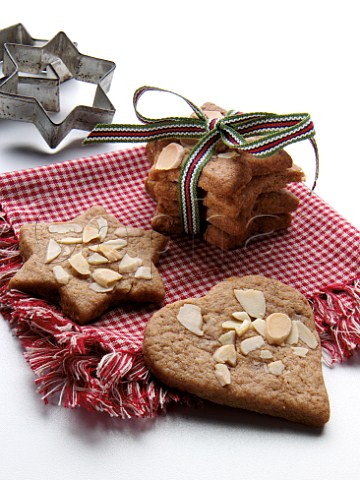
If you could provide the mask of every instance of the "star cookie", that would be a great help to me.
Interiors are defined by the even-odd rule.
[[[164,287],[159,273],[155,266],[167,243],[166,237],[155,232],[125,226],[99,206],[94,206],[83,214],[67,222],[57,223],[37,223],[24,225],[20,232],[20,252],[25,263],[10,281],[9,288],[15,289],[48,299],[59,304],[66,315],[79,324],[85,324],[95,319],[111,307],[121,303],[130,301],[141,302],[160,302],[164,296]]]
[[[145,332],[143,350],[146,363],[155,376],[169,386],[186,391],[213,402],[285,418],[292,421],[314,426],[323,426],[329,420],[329,402],[322,374],[320,341],[315,327],[312,311],[307,301],[298,291],[278,281],[258,275],[252,275],[240,278],[231,278],[214,286],[205,297],[182,300],[168,305],[156,312],[148,323]]]

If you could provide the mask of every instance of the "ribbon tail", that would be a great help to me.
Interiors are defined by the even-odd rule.
[[[220,134],[215,130],[211,130],[197,143],[183,164],[179,179],[179,199],[181,216],[184,232],[188,234],[199,234],[201,227],[200,223],[199,202],[197,184],[202,170],[213,155],[215,147],[220,138]]]
[[[88,136],[83,142],[84,145],[94,143],[125,143],[129,142],[134,143],[141,143],[153,141],[158,139],[171,138],[201,138],[206,132],[204,122],[198,119],[177,117],[176,119],[158,121],[151,124],[140,125],[136,124],[99,124],[90,132]]]
[[[315,155],[315,176],[313,184],[311,189],[310,194],[315,190],[317,182],[319,175],[319,167],[320,169],[319,162],[319,156],[318,149],[316,141],[314,137],[313,137],[309,139],[313,147]]]

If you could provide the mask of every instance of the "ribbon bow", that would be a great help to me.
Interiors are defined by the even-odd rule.
[[[315,178],[312,191],[315,187],[319,171],[319,162],[317,146],[314,138],[315,134],[314,126],[309,114],[303,113],[280,115],[262,112],[252,113],[243,113],[229,110],[223,118],[208,119],[200,108],[184,97],[171,91],[154,87],[144,86],[135,91],[133,99],[134,108],[137,118],[144,124],[136,125],[108,124],[98,124],[85,140],[84,144],[100,142],[147,142],[165,138],[199,138],[198,142],[193,148],[182,165],[179,180],[179,197],[181,217],[185,233],[192,234],[200,234],[200,223],[199,208],[197,200],[197,185],[202,170],[213,155],[216,145],[220,140],[231,149],[238,149],[260,157],[269,156],[287,145],[304,140],[309,139],[315,151],[316,165]],[[169,117],[161,119],[152,119],[144,116],[138,112],[137,105],[141,96],[147,91],[159,91],[173,94],[184,100],[196,114],[197,118],[179,117]]]

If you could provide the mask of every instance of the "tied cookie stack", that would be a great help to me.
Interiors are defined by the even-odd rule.
[[[203,236],[206,241],[225,250],[239,247],[247,239],[253,236],[285,229],[291,225],[291,213],[295,211],[299,202],[296,196],[285,188],[289,183],[304,181],[305,176],[302,170],[293,164],[292,159],[283,149],[268,157],[260,158],[239,150],[229,149],[223,143],[219,142],[211,159],[203,169],[198,181],[198,197]],[[166,234],[182,233],[182,226],[178,193],[178,185],[181,167],[198,139],[188,139],[172,139],[158,140],[147,143],[147,155],[152,165],[145,182],[146,190],[157,203],[156,211],[152,219],[152,226],[156,231]],[[222,108],[207,102],[201,109],[208,119],[223,117],[226,113]]]
[[[145,183],[147,190],[158,204],[152,223],[154,229],[165,234],[182,233],[193,236],[200,234],[210,243],[227,250],[240,246],[247,238],[287,228],[291,222],[291,213],[297,208],[298,200],[284,188],[291,182],[303,182],[304,174],[300,168],[292,164],[292,160],[283,149],[288,145],[305,140],[310,140],[315,153],[316,167],[315,178],[312,191],[315,187],[319,169],[319,162],[314,125],[308,113],[276,114],[262,112],[244,113],[233,110],[225,111],[221,108],[209,103],[200,108],[183,96],[173,92],[155,87],[143,86],[135,91],[133,101],[135,112],[142,125],[131,124],[97,125],[84,142],[85,144],[101,142],[148,142],[147,153],[152,165]],[[182,99],[194,111],[191,116],[183,117],[151,118],[143,116],[137,109],[138,102],[143,94],[152,91],[169,93]]]

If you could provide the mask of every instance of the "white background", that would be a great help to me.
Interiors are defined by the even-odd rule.
[[[32,37],[49,39],[61,30],[65,31],[83,53],[116,61],[117,67],[109,95],[117,110],[115,122],[134,122],[132,95],[135,89],[144,84],[167,88],[183,94],[198,104],[209,100],[225,107],[243,111],[310,112],[316,127],[321,160],[321,172],[316,192],[359,228],[359,87],[359,35],[357,2],[353,1],[224,1],[194,1],[79,2],[63,0],[59,3],[45,1],[2,3],[0,29],[22,21]],[[24,361],[18,342],[11,334],[5,322],[0,320],[0,363],[1,367],[0,408],[0,472],[3,479],[141,479],[219,478],[274,479],[331,479],[357,477],[360,465],[358,450],[360,434],[360,390],[359,357],[345,365],[324,371],[332,409],[332,418],[323,431],[317,431],[280,420],[214,406],[198,410],[179,409],[155,420],[120,421],[78,410],[70,411],[42,404],[33,384],[34,376]],[[0,171],[9,171],[117,149],[119,145],[80,147],[85,132],[73,131],[56,150],[50,150],[33,125],[0,120]],[[95,88],[91,85],[74,82],[62,87],[62,118],[78,103],[91,104]],[[141,104],[144,113],[154,116],[187,113],[187,109],[166,97],[155,96]],[[290,149],[296,162],[307,172],[309,186],[313,180],[314,164],[311,146],[303,145]]]

